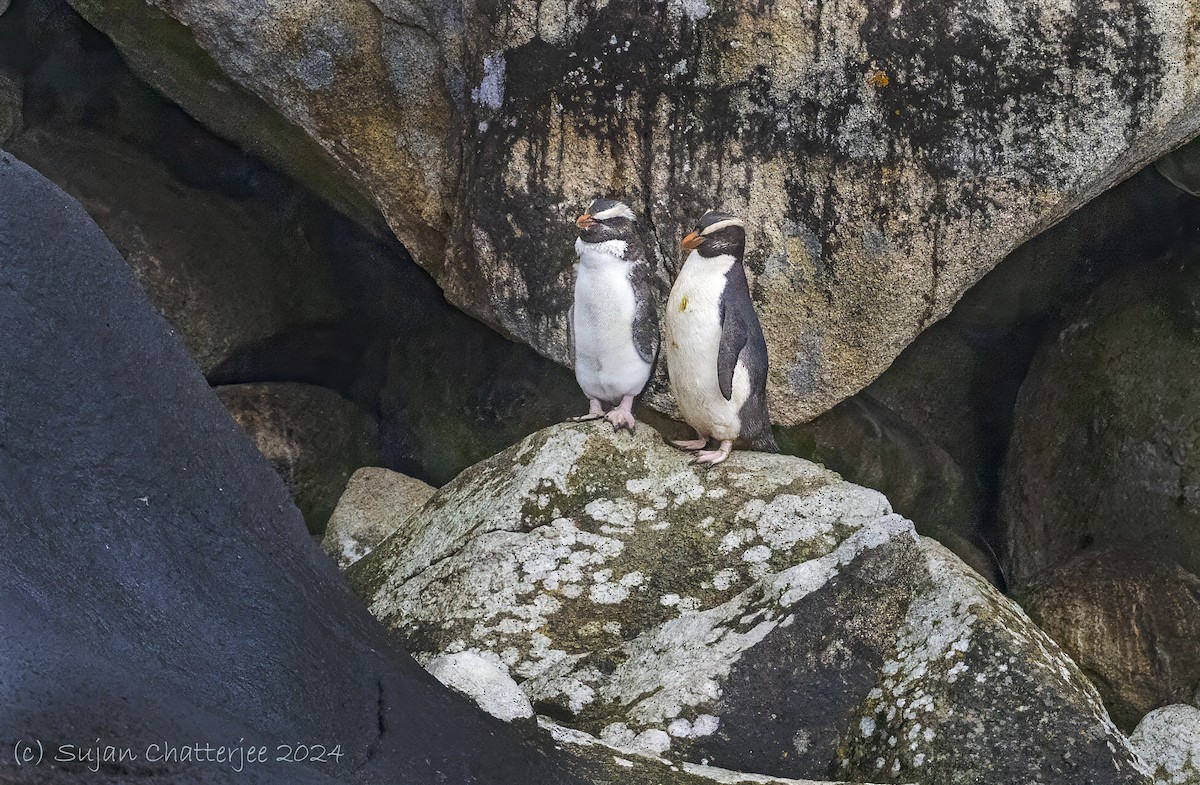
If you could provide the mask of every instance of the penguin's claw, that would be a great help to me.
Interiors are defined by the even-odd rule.
[[[624,410],[620,408],[616,408],[604,415],[604,419],[612,425],[615,433],[623,428],[633,431],[636,423],[635,419],[631,412]]]
[[[696,453],[692,463],[712,466],[723,462],[730,455],[732,448],[732,442],[723,440],[718,450],[702,450]]]
[[[589,413],[584,415],[569,418],[568,421],[574,423],[592,421],[605,418],[605,414],[593,414]]]
[[[695,439],[693,440],[669,440],[671,445],[679,449],[686,451],[693,451],[703,450],[707,445],[707,439]]]

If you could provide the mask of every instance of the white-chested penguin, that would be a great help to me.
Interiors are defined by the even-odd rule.
[[[579,258],[573,303],[569,317],[576,379],[590,401],[589,414],[573,419],[578,421],[604,418],[616,429],[634,427],[633,402],[650,377],[659,346],[658,306],[661,290],[636,229],[634,212],[622,202],[600,197],[575,221],[579,232],[575,247]],[[613,407],[605,414],[604,404]]]
[[[665,348],[671,386],[684,420],[696,430],[698,439],[671,442],[679,448],[696,452],[697,463],[716,464],[727,458],[736,440],[760,451],[778,452],[771,432],[766,400],[768,359],[765,339],[753,305],[743,265],[745,233],[743,221],[725,212],[709,211],[680,245],[690,252],[671,290],[664,319]],[[720,441],[719,449],[706,450],[709,438]]]

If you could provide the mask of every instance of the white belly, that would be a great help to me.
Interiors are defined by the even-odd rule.
[[[720,390],[717,372],[717,360],[721,337],[719,303],[725,284],[725,272],[735,260],[729,256],[707,260],[692,251],[671,290],[664,319],[664,344],[672,390],[684,420],[703,435],[723,439],[736,439],[741,433],[740,411],[750,393],[749,375],[740,361],[735,368],[731,400],[726,400]]]
[[[575,289],[574,312],[575,370],[581,389],[590,397],[615,404],[627,395],[636,395],[641,392],[650,376],[651,366],[640,357],[633,342],[633,320],[636,308],[634,293],[628,277],[627,266],[623,260],[601,252],[585,250],[581,254]]]

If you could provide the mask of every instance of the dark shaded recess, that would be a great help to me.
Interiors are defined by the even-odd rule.
[[[533,350],[505,339],[447,303],[439,287],[390,234],[364,228],[239,147],[217,137],[133,75],[110,40],[85,22],[61,0],[17,0],[0,21],[0,66],[16,67],[26,75],[26,127],[89,128],[149,151],[183,183],[256,204],[279,216],[279,225],[296,227],[309,245],[328,259],[346,316],[336,322],[302,325],[240,349],[209,376],[212,384],[294,381],[325,386],[354,401],[379,419],[382,460],[386,466],[440,486],[467,466],[504,449],[530,432],[578,412],[582,399],[570,372],[538,356]]]
[[[1002,543],[995,514],[999,491],[1001,464],[1011,436],[1016,398],[1037,349],[1045,336],[1064,327],[1068,316],[1103,280],[1126,269],[1144,269],[1146,276],[1163,277],[1171,271],[1169,248],[1200,248],[1200,199],[1184,194],[1149,167],[1096,198],[1065,220],[1019,247],[963,296],[949,316],[926,330],[901,354],[891,367],[859,396],[881,402],[913,426],[925,432],[971,476],[977,478],[982,492],[979,534],[985,547],[998,553]],[[819,459],[853,481],[857,473],[856,465],[840,463],[837,453],[826,452]],[[943,354],[948,341],[966,346],[969,358]],[[967,401],[962,411],[946,411],[946,400]],[[901,509],[897,511],[921,523],[921,509]],[[886,478],[872,486],[892,496]],[[958,396],[948,397],[944,383],[960,387]],[[849,401],[824,417],[836,417]]]
[[[440,289],[396,241],[373,236],[331,209],[310,209],[303,224],[310,243],[333,261],[342,297],[351,315],[336,324],[307,325],[241,349],[208,376],[211,384],[277,381],[299,381],[330,387],[378,416],[381,453],[386,466],[439,486],[463,469],[496,453],[534,431],[581,411],[585,401],[569,371],[537,355],[531,348],[507,340],[447,303]]]
[[[492,719],[436,683],[389,638],[309,537],[281,482],[225,411],[177,340],[140,291],[124,261],[80,207],[36,172],[0,153],[0,334],[0,522],[7,546],[0,550],[0,664],[0,738],[8,751],[18,738],[88,745],[92,740],[144,750],[151,742],[282,743],[342,745],[339,764],[267,764],[239,773],[218,765],[129,763],[104,769],[100,779],[151,782],[570,783],[591,781],[588,771],[568,772],[559,753],[527,744],[521,730]],[[0,779],[7,782],[76,782],[89,777],[85,766],[18,768],[5,754]]]

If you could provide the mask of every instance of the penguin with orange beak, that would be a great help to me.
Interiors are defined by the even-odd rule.
[[[680,244],[689,253],[671,290],[664,319],[664,343],[671,387],[683,419],[696,430],[697,439],[671,442],[676,446],[696,453],[695,463],[714,465],[726,460],[736,443],[761,451],[779,452],[771,431],[766,399],[768,359],[765,339],[751,298],[743,264],[746,234],[743,222],[731,214],[715,210],[707,212]],[[720,443],[716,449],[707,449],[710,438]]]
[[[637,230],[635,214],[621,201],[603,198],[595,200],[576,221],[578,232],[575,248],[579,258],[573,303],[569,317],[576,380],[589,400],[589,413],[572,421],[604,419],[616,429],[634,429],[633,402],[649,380],[659,347],[659,324],[660,282],[653,272]]]

